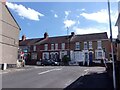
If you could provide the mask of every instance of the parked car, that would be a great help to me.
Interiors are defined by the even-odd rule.
[[[41,65],[41,61],[40,60],[36,62],[36,65]]]
[[[41,63],[41,65],[46,65],[44,66],[49,65],[59,65],[59,63],[55,61],[51,60],[42,60]]]

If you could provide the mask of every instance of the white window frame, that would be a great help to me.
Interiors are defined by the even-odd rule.
[[[45,44],[44,46],[44,50],[48,50],[48,44]]]
[[[92,41],[89,41],[89,49],[93,49],[92,46]]]
[[[33,51],[36,51],[36,46],[34,44],[33,49]]]
[[[58,50],[58,43],[56,43],[55,46],[55,50]]]
[[[54,44],[51,44],[51,50],[54,50]]]
[[[80,42],[76,42],[75,45],[75,50],[80,50]]]
[[[95,59],[103,59],[105,57],[104,52],[103,50],[95,50]],[[101,53],[101,56],[98,54]]]
[[[31,55],[31,59],[33,59],[37,60],[37,53],[32,53]]]
[[[98,49],[102,49],[102,41],[97,41],[97,47]]]
[[[84,42],[84,50],[88,49],[88,47],[87,42]]]
[[[62,43],[61,45],[61,49],[64,50],[65,50],[65,43]]]
[[[44,52],[42,58],[45,59],[45,55],[46,55],[46,59],[49,59],[49,52]]]

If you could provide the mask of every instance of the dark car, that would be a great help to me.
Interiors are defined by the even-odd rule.
[[[53,66],[54,65],[59,65],[58,62],[56,62],[52,60],[42,60],[41,63],[41,65],[46,65],[44,66],[51,65]]]

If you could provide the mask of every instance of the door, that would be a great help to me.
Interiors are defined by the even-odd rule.
[[[88,60],[88,53],[85,53],[85,62],[89,61]]]
[[[89,55],[89,62],[92,63],[92,59],[93,55],[92,57],[92,52],[90,52]]]

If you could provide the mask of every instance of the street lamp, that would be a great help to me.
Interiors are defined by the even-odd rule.
[[[109,20],[110,33],[111,46],[112,55],[112,59],[113,63],[112,61],[113,67],[113,80],[114,90],[116,90],[116,84],[115,71],[115,64],[113,51],[113,44],[112,33],[111,20],[110,9],[110,5],[109,0],[108,1],[108,8]]]
[[[67,31],[68,41],[68,50],[69,60],[70,58],[70,42],[69,31],[69,27],[67,27]]]

